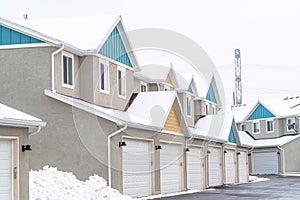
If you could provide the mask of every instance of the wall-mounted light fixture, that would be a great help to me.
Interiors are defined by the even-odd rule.
[[[191,150],[189,148],[185,148],[185,151],[188,152]]]
[[[248,153],[248,156],[251,156],[251,153]]]
[[[242,153],[238,152],[237,151],[237,155],[240,155]]]
[[[280,155],[280,152],[277,152],[278,155]]]
[[[159,150],[162,149],[161,145],[156,145],[155,148],[155,150]]]
[[[120,143],[119,141],[119,147],[121,147],[126,146],[126,142],[125,141],[121,141]]]
[[[28,151],[32,151],[31,146],[32,145],[22,145],[22,152]]]
[[[224,154],[228,153],[226,152],[228,151],[224,150]]]
[[[212,152],[209,150],[207,150],[207,153],[210,154]]]

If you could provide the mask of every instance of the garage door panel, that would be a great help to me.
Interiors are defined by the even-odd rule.
[[[209,186],[217,186],[221,185],[221,175],[222,177],[221,170],[221,164],[220,166],[221,160],[221,148],[217,147],[209,147],[208,149],[210,152],[210,154],[208,154],[208,162],[209,180]]]
[[[228,184],[234,184],[235,182],[235,173],[236,175],[235,166],[235,151],[231,150],[226,150],[227,153],[225,153],[225,174],[226,178],[225,183]]]
[[[122,148],[123,152],[123,193],[130,196],[134,197],[138,197],[147,196],[151,195],[151,159],[150,142],[141,140],[128,139],[124,139],[127,146]]]
[[[255,152],[253,153],[254,159],[254,174],[278,174],[278,157],[277,152],[273,151],[275,152]]]
[[[188,189],[202,189],[204,188],[203,181],[204,175],[203,168],[202,164],[204,160],[203,159],[203,148],[197,147],[189,147],[189,153],[188,151],[186,155],[187,161],[187,185]]]
[[[10,200],[11,198],[11,186],[12,182],[11,168],[11,141],[7,140],[0,140],[0,199],[3,200]]]
[[[169,144],[161,143],[162,148],[160,151],[160,163],[161,183],[161,193],[166,193],[179,192],[181,189],[181,165],[180,167],[181,157],[180,152],[181,146],[176,144]]]
[[[248,178],[246,178],[250,175],[248,175],[247,166],[247,156],[246,152],[240,152],[240,155],[238,156],[239,162],[239,183],[247,183]]]

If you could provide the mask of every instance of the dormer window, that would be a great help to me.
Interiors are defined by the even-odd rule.
[[[186,106],[187,114],[186,112],[187,116],[191,116],[191,101],[190,97],[187,97],[186,100]]]
[[[254,122],[253,123],[253,134],[259,134],[260,132],[260,122],[258,121]]]
[[[100,90],[101,92],[109,94],[109,68],[107,64],[101,63],[100,64]]]
[[[126,98],[126,70],[123,68],[118,68],[117,72],[118,88],[118,96],[124,98]]]
[[[74,87],[74,68],[73,55],[68,53],[64,52],[62,58],[62,75],[63,83],[62,83],[64,87],[68,87],[73,89]]]
[[[269,133],[274,132],[274,121],[272,120],[267,120],[266,123],[266,132]]]
[[[140,87],[140,92],[147,92],[147,84],[143,82],[141,82]]]

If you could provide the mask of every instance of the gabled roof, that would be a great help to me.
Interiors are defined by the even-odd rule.
[[[46,123],[42,121],[42,120],[32,116],[25,113],[12,108],[0,103],[0,125],[13,126],[27,127],[36,126],[45,126],[46,124]]]
[[[131,52],[128,55],[133,66],[137,67],[138,65],[134,52],[133,53],[131,47],[121,16],[102,15],[104,16],[98,16],[88,17],[84,16],[79,18],[56,18],[37,20],[31,19],[17,23],[16,23],[0,18],[0,24],[11,29],[42,41],[57,45],[64,45],[66,50],[79,55],[92,54],[96,54],[104,43],[107,38],[114,28],[117,27],[120,32],[122,32],[121,37],[127,52]]]
[[[179,101],[177,96],[175,92],[169,91],[151,92],[147,92],[139,93],[138,95],[126,112],[118,110],[95,105],[84,101],[53,92],[49,90],[45,90],[45,95],[90,113],[113,122],[119,125],[127,124],[129,128],[130,127],[135,128],[155,131],[159,131],[163,130],[165,122],[167,118],[171,108],[175,101]],[[187,126],[185,121],[182,125]],[[186,131],[184,134],[189,135]]]
[[[194,78],[193,74],[191,80],[187,89],[187,91],[193,94],[197,97],[199,97],[198,91]]]
[[[172,67],[160,65],[143,65],[145,66],[140,66],[140,71],[134,73],[135,76],[145,81],[150,83],[155,82],[164,82],[166,79]]]
[[[274,117],[279,118],[284,118],[289,117],[296,116],[300,114],[300,96],[295,96],[297,97],[289,97],[284,99],[274,100],[275,99],[269,100],[258,100],[255,104],[238,107],[234,107],[233,111],[235,116],[237,120],[237,122],[241,122],[254,119],[265,118],[270,118]]]
[[[260,139],[256,140],[253,138],[247,133],[243,131],[238,131],[239,135],[242,145],[253,146],[251,147],[258,148],[268,148],[273,147],[282,146],[300,137],[300,135],[296,135],[284,136],[278,138],[266,139]]]
[[[214,76],[212,76],[208,89],[207,93],[206,94],[206,99],[214,103],[219,104],[220,104],[220,99],[217,86],[215,81]]]

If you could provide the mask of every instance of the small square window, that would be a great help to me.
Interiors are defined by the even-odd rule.
[[[273,120],[267,120],[266,123],[267,127],[266,125],[266,131],[267,133],[274,132],[274,124]]]
[[[295,119],[293,118],[288,118],[287,121],[287,129],[288,131],[292,131],[295,130]]]
[[[253,133],[255,134],[259,134],[260,132],[260,122],[253,122]]]

